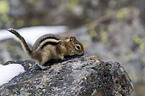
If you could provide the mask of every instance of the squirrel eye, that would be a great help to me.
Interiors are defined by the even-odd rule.
[[[81,48],[81,46],[77,44],[78,45],[75,45],[76,50],[80,50]]]

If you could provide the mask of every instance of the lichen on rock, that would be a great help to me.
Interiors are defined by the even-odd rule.
[[[93,57],[83,56],[79,58],[76,58],[51,65],[50,69],[44,70],[40,70],[35,62],[25,61],[15,61],[21,63],[25,68],[26,72],[17,76],[14,78],[8,83],[0,87],[0,95],[26,95],[48,95],[75,96],[121,96],[119,95],[126,96],[135,96],[135,93],[133,85],[128,75],[124,69],[119,63],[102,61],[95,58]],[[28,65],[32,64],[32,66]]]

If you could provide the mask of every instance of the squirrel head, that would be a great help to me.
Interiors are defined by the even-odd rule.
[[[84,53],[84,48],[82,44],[74,37],[69,37],[71,38],[67,39],[67,48],[68,46],[67,50],[70,56],[71,55],[83,55]]]

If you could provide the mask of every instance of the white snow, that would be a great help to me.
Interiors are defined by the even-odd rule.
[[[28,27],[19,29],[15,29],[23,36],[26,41],[27,42],[32,45],[34,44],[37,39],[43,35],[48,34],[55,34],[65,32],[68,30],[66,26],[39,26],[35,27]],[[2,40],[8,38],[13,38],[19,41],[18,38],[11,33],[9,32],[5,29],[1,30],[0,31],[0,40]]]
[[[15,64],[3,65],[0,64],[0,86],[4,84],[5,83],[7,83],[13,78],[21,73],[25,72],[25,71],[23,66],[19,64]]]

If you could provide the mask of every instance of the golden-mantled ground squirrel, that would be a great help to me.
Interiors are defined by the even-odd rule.
[[[57,35],[51,34],[47,34],[41,37],[37,40],[31,50],[31,48],[30,48],[24,39],[15,29],[11,28],[7,30],[9,31],[13,34],[19,38],[22,45],[27,54],[33,59],[39,62],[40,67],[51,65],[48,63],[53,59],[64,59],[65,55],[66,57],[68,56],[83,55],[84,53],[84,49],[82,44],[74,37],[64,37]]]

